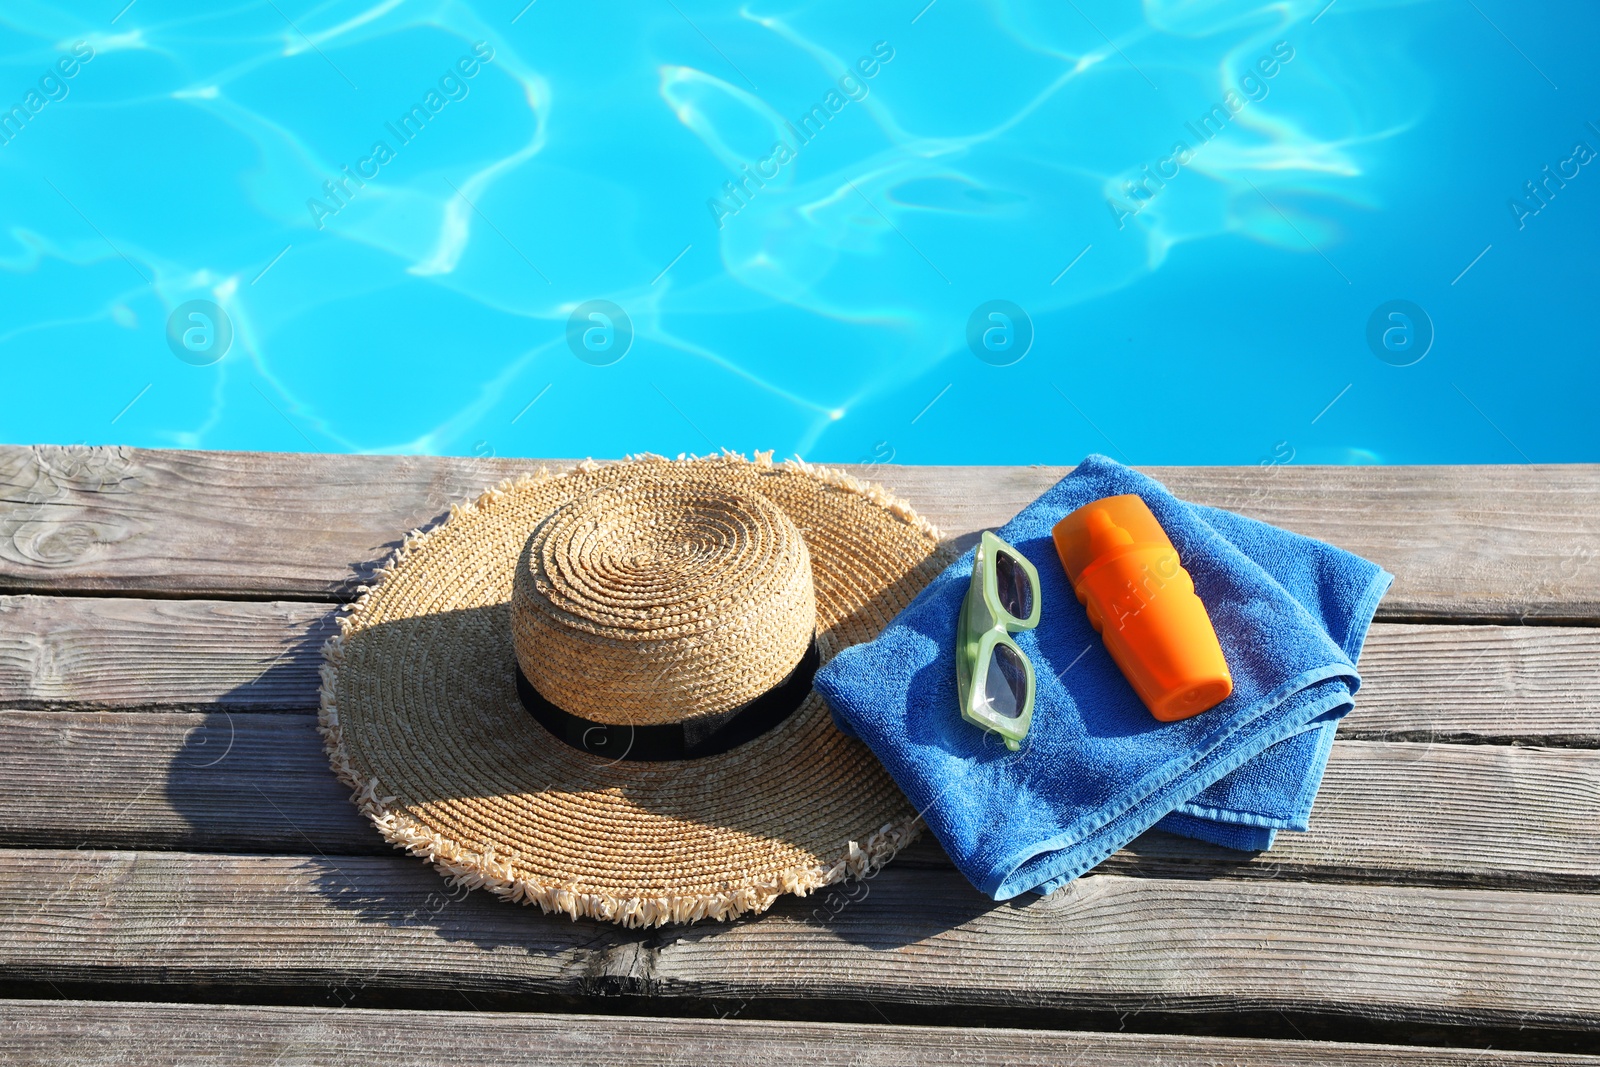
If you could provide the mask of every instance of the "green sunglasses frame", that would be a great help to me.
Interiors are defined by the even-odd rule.
[[[1031,661],[1009,635],[1038,626],[1043,606],[1038,571],[1022,554],[991,532],[984,531],[977,547],[969,590],[965,596],[958,621],[956,659],[958,690],[962,718],[974,725],[1002,736],[1008,749],[1018,750],[1030,727],[1037,681]],[[973,679],[987,675],[996,645],[1007,644],[1024,666],[1026,686],[1021,713],[1014,718],[997,715],[983,706],[982,689],[973,685]],[[1001,553],[1007,553],[1021,567],[1031,586],[1031,612],[1027,618],[1014,617],[1000,605],[996,564]]]

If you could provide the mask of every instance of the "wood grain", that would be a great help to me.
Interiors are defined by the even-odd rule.
[[[538,462],[0,446],[0,591],[33,595],[0,598],[0,709],[0,872],[0,971],[10,981],[448,990],[573,995],[620,991],[697,1000],[871,1000],[979,1013],[990,1008],[1196,1013],[1274,1012],[1432,1024],[1600,1030],[1600,695],[1600,473],[1600,466],[1150,469],[1182,497],[1241,511],[1367,555],[1400,576],[1382,616],[1425,625],[1376,625],[1361,665],[1367,682],[1343,731],[1336,749],[1310,832],[1255,858],[1152,833],[1057,895],[995,905],[973,891],[933,844],[921,844],[873,879],[783,904],[754,922],[642,932],[552,918],[450,887],[419,861],[393,854],[358,817],[327,770],[311,718],[317,657],[334,601],[348,599],[407,530],[438,520],[451,503]],[[609,1019],[581,1030],[561,1017],[476,1016],[467,1049],[422,1013],[319,1013],[304,1009],[28,1004],[0,1009],[0,1059],[107,1062],[203,1062],[238,1050],[241,1062],[431,1062],[464,1051],[565,1062],[930,1061],[957,1053],[977,1062],[1106,1062],[1486,1064],[1536,1062],[1529,1055],[1201,1039],[874,1027],[874,1043],[827,1024]],[[1066,468],[872,468],[859,473],[889,485],[958,539],[1003,522],[1066,472]],[[1454,625],[1484,621],[1586,624],[1582,627]]]
[[[1363,680],[1354,711],[1340,726],[1341,737],[1445,742],[1462,741],[1600,747],[1600,627],[1395,624],[1374,623],[1358,664]]]
[[[0,844],[54,845],[75,848],[189,848],[199,850],[272,851],[295,854],[386,853],[392,851],[349,800],[349,791],[333,777],[313,716],[270,713],[247,715],[180,713],[76,713],[0,711],[0,746],[9,772],[0,776]]]
[[[320,646],[332,629],[335,606],[311,603],[0,595],[0,709],[214,709],[231,711],[313,711],[317,701]],[[1374,624],[1360,665],[1364,680],[1355,711],[1340,728],[1342,738],[1444,742],[1465,741],[1600,746],[1600,627],[1397,624]]]
[[[1064,1064],[1135,1067],[1163,1064],[1194,1067],[1600,1067],[1600,1057],[1460,1049],[992,1028],[871,1026],[762,1020],[649,1018],[587,1015],[431,1011],[379,1012],[348,1009],[0,1000],[0,1061],[20,1067],[167,1067],[229,1064],[244,1067],[434,1067],[440,1063],[592,1067],[695,1067],[726,1063],[802,1067],[847,1063],[861,1067],[909,1067],[956,1062],[981,1067],[1060,1067]]]
[[[380,456],[323,456],[0,445],[0,591],[276,598],[347,597],[406,531],[438,519],[447,508],[500,478],[538,466],[539,461]],[[1577,620],[1600,618],[1600,465],[1537,466],[1148,468],[1182,497],[1234,509],[1340,545],[1381,563],[1401,578],[1381,609],[1386,617]],[[952,536],[1002,524],[1068,470],[1061,467],[884,467],[858,469],[899,492]]]
[[[759,920],[641,932],[547,916],[473,892],[453,900],[438,877],[410,858],[234,856],[182,853],[0,850],[0,970],[13,982],[106,982],[399,989],[581,994],[603,991],[690,998],[874,1000],[918,1005],[1192,1013],[1274,1011],[1455,1025],[1600,1030],[1600,968],[1594,965],[1600,898],[1590,895],[1248,881],[1099,877],[1082,880],[1051,896],[996,904],[976,894],[957,873],[885,869],[829,915],[826,900],[787,898]]]
[[[76,597],[0,596],[0,707],[41,708],[172,708],[214,706],[232,711],[289,710],[308,712],[316,708],[322,645],[334,629],[335,606],[314,603]]]
[[[0,752],[7,753],[8,773],[0,778],[0,844],[105,848],[166,848],[315,854],[383,854],[389,849],[355,810],[329,771],[312,717],[280,714],[90,713],[0,711]],[[1309,833],[1283,833],[1271,852],[1252,855],[1158,833],[1150,833],[1107,862],[1105,871],[1144,874],[1193,874],[1486,885],[1600,891],[1600,751],[1337,741]],[[930,845],[907,859],[948,867],[942,852]]]

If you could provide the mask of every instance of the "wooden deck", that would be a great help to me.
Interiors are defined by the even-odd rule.
[[[1232,508],[1360,552],[1398,575],[1360,664],[1366,683],[1340,734],[1309,832],[1252,857],[1153,832],[1055,896],[995,904],[972,890],[931,840],[919,843],[867,883],[783,903],[756,920],[642,931],[551,917],[450,888],[424,864],[391,851],[357,814],[328,769],[315,728],[317,654],[335,612],[401,537],[527,461],[2,447],[0,462],[0,1063],[759,1063],[1341,1064],[1600,1064],[1600,466],[1150,469],[1183,498]],[[1000,524],[1065,472],[1062,467],[867,469],[958,538]]]

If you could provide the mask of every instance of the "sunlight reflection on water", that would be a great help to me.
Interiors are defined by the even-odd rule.
[[[1162,462],[1250,462],[1281,439],[1337,463],[1505,458],[1505,441],[1451,391],[1487,404],[1520,447],[1566,459],[1595,446],[1575,420],[1539,418],[1563,339],[1591,335],[1593,256],[1574,273],[1569,242],[1597,217],[1594,189],[1563,191],[1568,217],[1525,239],[1510,225],[1504,201],[1599,116],[1593,18],[1506,26],[1565,81],[1561,98],[1469,9],[1405,2],[1180,2],[905,6],[506,5],[386,2],[130,8],[112,24],[29,4],[0,15],[9,100],[82,40],[94,55],[0,152],[0,179],[12,208],[1,250],[0,357],[24,392],[55,394],[70,369],[72,403],[6,413],[5,440],[114,440],[179,446],[558,455],[769,447],[834,461],[1072,462],[1089,450]],[[1418,301],[1439,324],[1440,348],[1413,368],[1383,366],[1362,344],[1366,314],[1395,297]],[[162,339],[173,308],[213,300],[232,324],[233,350],[212,366],[174,361]],[[968,318],[995,299],[1026,310],[1035,340],[1022,361],[973,359]],[[596,299],[623,307],[634,337],[624,359],[574,359],[567,319]],[[1535,305],[1522,386],[1502,387],[1508,327],[1481,317]],[[1465,129],[1497,138],[1493,152],[1461,143]],[[1453,284],[1450,279],[1488,244],[1497,250]],[[1537,273],[1566,267],[1558,289]]]

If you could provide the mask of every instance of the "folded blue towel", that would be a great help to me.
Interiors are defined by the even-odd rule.
[[[958,867],[982,892],[1003,900],[1030,889],[1047,893],[1085,872],[1152,826],[1234,848],[1265,849],[1278,829],[1304,829],[1339,718],[1348,713],[1359,679],[1354,665],[1374,610],[1393,577],[1374,564],[1332,546],[1221,510],[1183,503],[1155,481],[1105,457],[1092,456],[997,532],[1036,565],[1044,609],[1039,627],[1013,636],[1034,664],[1038,690],[1030,732],[1021,750],[1014,753],[959,715],[953,657],[957,619],[974,562],[971,550],[942,573],[874,641],[844,650],[816,675],[840,728],[864,740],[888,769]],[[1235,683],[1231,697],[1210,711],[1174,724],[1154,720],[1123,677],[1075,597],[1049,534],[1058,519],[1091,500],[1128,493],[1141,495],[1172,540],[1216,628]]]
[[[1279,742],[1158,822],[1156,828],[1238,849],[1263,850],[1272,847],[1277,829],[1307,830],[1310,811],[1334,738],[1341,712],[1324,714],[1303,733]],[[1377,604],[1393,579],[1374,565],[1317,541],[1216,508],[1191,506],[1215,529],[1270,574],[1313,615],[1354,664],[1357,660]]]

